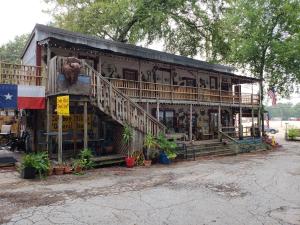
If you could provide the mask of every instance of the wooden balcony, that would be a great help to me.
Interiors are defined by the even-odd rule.
[[[136,98],[145,99],[174,100],[188,101],[199,102],[204,102],[223,103],[241,105],[248,105],[259,106],[259,94],[241,93],[241,95],[236,95],[231,91],[224,91],[208,89],[197,87],[182,86],[161,84],[146,82],[133,81],[129,80],[119,79],[110,79],[110,82],[128,96]]]
[[[32,66],[24,65],[12,64],[4,62],[0,62],[0,83],[4,84],[8,84],[35,85],[41,85],[45,86],[46,84],[46,78],[41,67]]]

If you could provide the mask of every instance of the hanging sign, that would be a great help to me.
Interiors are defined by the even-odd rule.
[[[57,96],[57,115],[68,116],[70,115],[69,110],[69,95],[65,95],[67,96]]]

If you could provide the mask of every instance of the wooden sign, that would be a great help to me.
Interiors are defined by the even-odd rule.
[[[57,96],[57,115],[68,116],[70,115],[69,110],[69,95],[65,95],[67,96]]]

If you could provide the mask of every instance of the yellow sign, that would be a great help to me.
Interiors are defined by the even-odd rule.
[[[57,99],[57,114],[60,115],[64,116],[68,116],[70,115],[69,110],[69,96],[67,95],[65,96],[58,96]]]

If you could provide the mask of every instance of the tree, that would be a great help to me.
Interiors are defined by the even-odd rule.
[[[44,0],[55,4],[55,10],[49,10],[53,13],[55,24],[60,27],[74,31],[95,35],[100,37],[122,42],[128,42],[134,44],[138,42],[143,42],[149,44],[158,39],[163,40],[166,50],[170,52],[192,57],[202,55],[209,61],[216,62],[222,60],[229,49],[228,44],[224,40],[222,34],[225,31],[222,28],[222,16],[225,0],[206,1],[208,0],[130,0],[97,1],[67,0]]]
[[[20,63],[20,57],[23,49],[26,43],[29,36],[28,34],[22,34],[24,35],[17,36],[11,41],[1,46],[0,47],[0,60],[12,63]]]
[[[183,7],[189,2],[193,2],[194,0],[187,1],[185,0],[123,0],[67,0],[45,0],[46,2],[54,3],[56,10],[52,10],[55,22],[59,27],[74,31],[95,35],[104,38],[108,38],[116,41],[134,43],[146,40],[149,44],[157,37],[162,37],[164,32],[169,25],[169,18],[171,13],[175,15],[178,10]]]
[[[277,92],[282,95],[288,95],[290,90],[293,86],[293,82],[299,82],[300,78],[300,4],[299,0],[255,0],[251,1],[237,0],[231,0],[225,15],[227,26],[231,30],[228,37],[231,47],[231,54],[227,61],[248,68],[257,77],[266,80],[269,87],[274,87]]]

